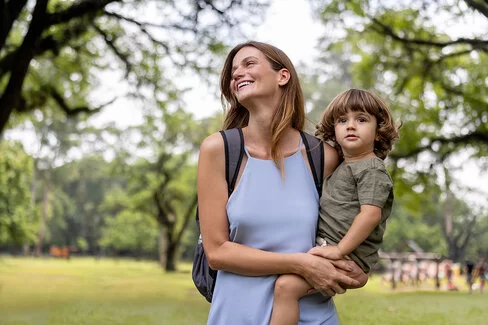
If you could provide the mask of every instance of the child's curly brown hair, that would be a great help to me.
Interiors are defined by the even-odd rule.
[[[327,107],[323,114],[321,121],[316,126],[316,130],[315,135],[324,141],[332,141],[341,158],[343,158],[342,150],[336,140],[334,128],[336,122],[339,117],[345,115],[349,111],[355,112],[359,111],[366,112],[376,117],[377,121],[377,128],[376,132],[377,138],[374,145],[374,152],[380,159],[385,159],[392,148],[393,143],[398,139],[400,126],[396,125],[393,119],[389,108],[385,102],[378,96],[371,92],[359,89],[349,89],[337,95]]]

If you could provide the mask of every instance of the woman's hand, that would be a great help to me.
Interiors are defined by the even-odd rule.
[[[347,272],[351,272],[351,274],[356,274],[357,270],[350,268],[350,270],[346,272],[339,271],[332,263],[332,262],[324,258],[306,253],[306,262],[303,266],[302,272],[300,274],[313,288],[325,295],[333,296],[337,293],[344,293],[347,288],[354,288],[362,286],[360,281],[354,278],[349,276]],[[347,268],[348,264],[346,263],[345,267]],[[334,261],[336,262],[343,262],[341,261]],[[338,264],[342,266],[341,263]]]
[[[367,282],[369,278],[367,274],[352,260],[347,259],[342,260],[330,261],[336,267],[337,271],[345,275],[358,281],[358,285],[354,284],[351,286],[343,284],[344,289],[355,289],[363,287]]]
[[[348,282],[340,283],[341,287],[345,289],[354,289],[363,287],[367,283],[368,279],[368,275],[353,261],[349,259],[342,259],[338,260],[328,260],[335,268],[339,272],[349,278],[356,280],[356,282]],[[311,249],[309,253],[322,258],[330,259],[329,252],[327,249],[328,246],[322,247],[317,246]]]

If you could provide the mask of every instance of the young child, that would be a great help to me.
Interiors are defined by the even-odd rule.
[[[382,99],[372,93],[357,89],[350,89],[336,96],[324,112],[321,122],[317,126],[316,135],[324,141],[333,141],[343,161],[325,181],[320,202],[320,214],[316,246],[308,252],[313,254],[320,249],[330,260],[341,259],[347,256],[356,262],[365,272],[369,272],[378,260],[378,252],[385,229],[386,221],[390,214],[393,200],[393,184],[383,162],[392,147],[393,142],[398,138],[398,129],[395,125],[388,107]],[[312,289],[304,279],[295,275],[287,274],[279,277],[275,283],[274,302],[270,325],[298,324],[299,319],[299,299]]]

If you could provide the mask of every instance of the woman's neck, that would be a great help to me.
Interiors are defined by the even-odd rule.
[[[243,129],[246,147],[249,151],[254,153],[254,156],[264,159],[271,159],[271,141],[272,137],[271,126],[271,122],[253,119],[250,115],[249,125]],[[299,138],[294,134],[296,131],[289,125],[281,138],[279,146],[281,151],[286,155],[290,151],[296,151],[299,140]]]

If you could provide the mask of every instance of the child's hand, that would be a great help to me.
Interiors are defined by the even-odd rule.
[[[315,246],[307,252],[313,255],[318,256],[332,260],[339,260],[344,259],[345,256],[341,253],[338,247],[339,246]]]

